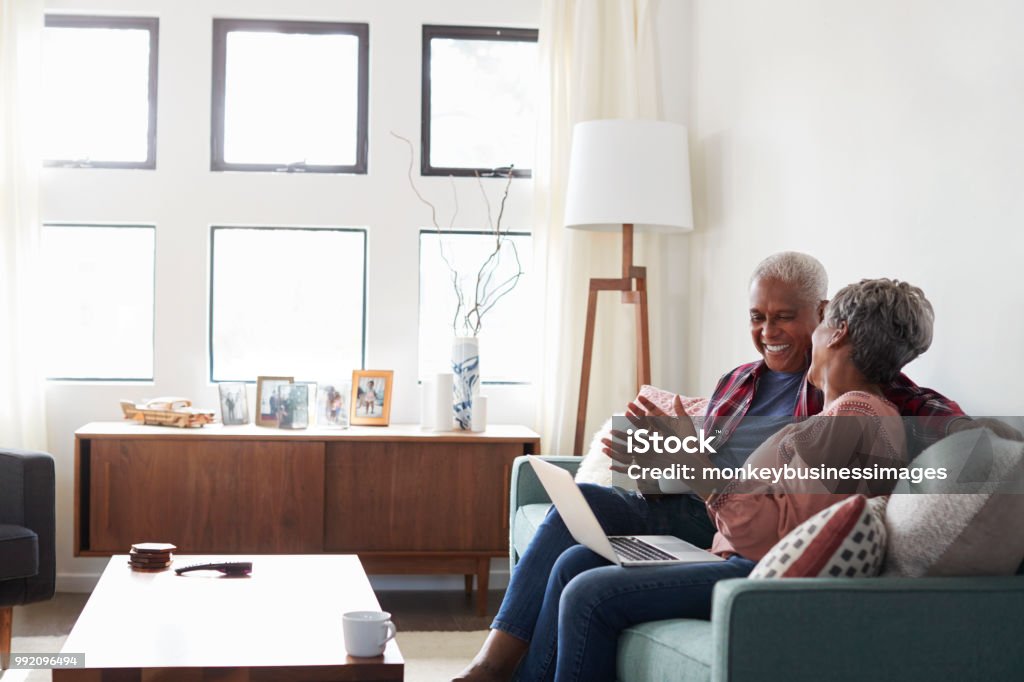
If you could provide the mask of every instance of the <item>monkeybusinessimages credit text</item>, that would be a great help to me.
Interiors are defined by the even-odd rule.
[[[748,480],[776,484],[789,481],[908,481],[916,484],[926,480],[946,480],[949,475],[946,467],[933,467],[915,468],[883,465],[876,463],[862,467],[801,464],[797,466],[787,464],[772,467],[758,466],[747,463],[738,467],[705,466],[678,462],[666,465],[651,466],[635,462],[626,467],[626,475],[633,480],[725,481]],[[626,452],[632,455],[700,454],[709,455],[717,454],[714,435],[707,435],[702,428],[696,435],[683,437],[667,436],[646,429],[626,430]]]

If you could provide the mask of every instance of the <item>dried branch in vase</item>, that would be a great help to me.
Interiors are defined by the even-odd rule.
[[[452,331],[457,336],[477,336],[482,328],[484,316],[503,298],[515,288],[524,272],[515,242],[509,238],[509,228],[502,228],[506,204],[511,186],[513,166],[508,168],[504,190],[500,202],[496,221],[492,219],[492,206],[478,172],[475,176],[486,208],[489,229],[494,238],[494,247],[477,270],[472,290],[468,290],[442,235],[436,206],[422,195],[413,180],[414,147],[409,139],[391,131],[392,136],[406,143],[409,149],[408,182],[418,200],[429,208],[431,213],[431,222],[439,238],[440,256],[448,269],[451,284],[456,298],[456,306],[452,320]],[[452,230],[459,210],[458,198],[454,180],[450,177],[454,202],[454,210],[447,229]],[[504,257],[513,259],[514,267],[511,274],[499,274]]]

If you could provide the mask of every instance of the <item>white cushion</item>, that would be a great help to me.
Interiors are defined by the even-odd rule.
[[[987,429],[971,429],[946,438],[928,448],[915,459],[911,467],[946,468],[947,480],[923,481],[919,484],[904,482],[898,485],[887,508],[885,521],[890,535],[884,576],[935,576],[1012,575],[1024,559],[1024,533],[1020,532],[1020,521],[1024,516],[1024,496],[1021,481],[1024,476],[1024,443],[1000,438]]]

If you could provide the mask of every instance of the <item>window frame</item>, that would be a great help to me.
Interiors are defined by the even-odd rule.
[[[419,280],[420,270],[422,266],[423,243],[422,238],[424,234],[445,235],[494,236],[494,230],[438,229],[433,228],[421,228],[418,232],[418,241],[417,280]],[[520,381],[498,381],[482,380],[480,385],[499,386],[532,386],[533,382],[524,380]],[[422,321],[420,314],[422,309],[423,287],[417,286],[417,330],[422,329]],[[508,236],[517,237],[528,237],[533,238],[533,233],[529,231],[519,231],[509,230],[502,233]],[[419,356],[419,335],[417,331],[417,364]],[[417,383],[422,383],[422,379],[417,376]],[[418,366],[417,375],[420,370]]]
[[[156,170],[156,162],[159,44],[159,17],[129,17],[97,15],[74,15],[54,13],[46,13],[44,23],[44,28],[65,28],[140,29],[149,31],[148,100],[147,152],[146,161],[94,161],[82,159],[44,159],[43,167],[83,168],[132,169]]]
[[[47,382],[96,383],[153,383],[155,379],[156,351],[156,308],[157,286],[157,243],[156,224],[136,223],[115,223],[72,221],[42,221],[41,230],[51,227],[92,228],[147,229],[152,231],[153,239],[153,254],[152,258],[153,280],[153,295],[151,303],[152,313],[150,336],[151,354],[150,377],[45,377]]]
[[[366,363],[368,276],[369,229],[364,227],[329,227],[270,225],[238,225],[210,224],[209,229],[209,264],[208,311],[207,320],[208,336],[207,341],[208,375],[210,384],[217,384],[223,382],[241,382],[252,383],[256,381],[256,377],[231,379],[227,378],[219,379],[214,377],[214,294],[215,234],[217,230],[254,230],[267,231],[272,230],[279,231],[284,230],[314,232],[356,232],[361,234],[363,238],[362,260],[363,264],[362,293],[362,332],[360,340],[360,369],[365,369]],[[313,380],[317,377],[304,377]]]
[[[210,156],[210,171],[217,171],[356,174],[368,174],[368,97],[369,61],[369,23],[213,18],[213,37]],[[355,36],[358,40],[357,83],[356,163],[352,165],[335,165],[292,163],[231,163],[224,160],[226,60],[227,34],[232,31],[246,31],[326,35],[339,34]]]
[[[422,176],[440,176],[473,177],[478,174],[482,177],[508,177],[509,171],[507,167],[497,168],[436,167],[430,164],[431,138],[430,133],[431,91],[431,40],[435,38],[471,40],[491,40],[505,42],[538,42],[539,30],[524,28],[441,25],[426,25],[422,28],[421,84],[421,166],[420,171]],[[521,178],[532,178],[532,169],[512,168],[512,177]]]

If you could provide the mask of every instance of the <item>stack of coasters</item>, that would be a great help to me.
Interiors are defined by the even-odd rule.
[[[175,545],[167,543],[140,543],[132,545],[129,560],[129,564],[133,570],[142,571],[163,571],[171,565],[172,553],[177,549]]]

